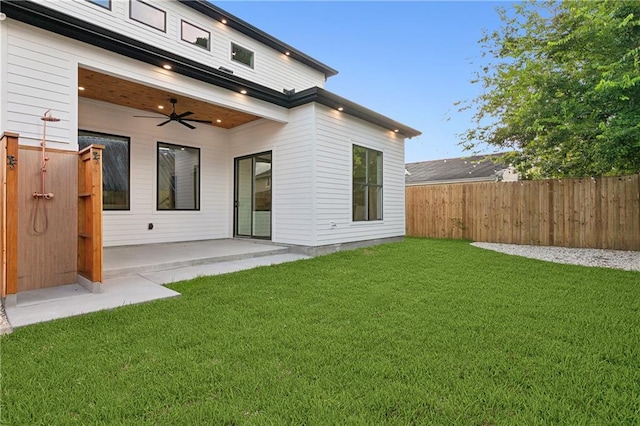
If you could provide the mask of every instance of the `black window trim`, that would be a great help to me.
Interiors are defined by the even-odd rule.
[[[104,5],[96,0],[84,0],[86,1],[101,8],[111,11],[112,9],[112,0],[108,0],[108,7]]]
[[[273,150],[268,150],[253,154],[249,154],[234,158],[233,161],[234,166],[233,189],[233,227],[234,237],[268,240],[273,239],[273,203],[270,212],[270,236],[252,236],[238,233],[238,222],[237,218],[238,212],[238,188],[238,179],[237,166],[239,161],[249,159],[253,159],[252,164],[254,168],[256,159],[267,154],[271,157],[271,170],[270,191],[273,196]],[[255,168],[252,172],[252,181],[251,185],[252,199],[251,203],[252,205],[251,210],[254,211],[255,172]]]
[[[235,62],[252,70],[255,70],[255,64],[256,56],[255,51],[252,50],[246,47],[239,43],[232,41],[230,43],[230,57],[232,62]],[[237,60],[233,54],[234,46],[234,45],[240,48],[248,51],[252,53],[252,58],[251,65],[249,65],[241,61]]]
[[[167,13],[166,11],[154,6],[151,4],[141,0],[129,0],[129,19],[147,26],[149,27],[165,33],[167,32]],[[163,13],[164,16],[163,29],[158,28],[148,23],[141,20],[137,19],[132,16],[132,8],[134,2],[138,2],[157,10]]]
[[[384,200],[383,196],[384,192],[383,188],[384,186],[384,152],[376,149],[353,143],[351,150],[352,159],[351,164],[352,171],[351,182],[351,195],[352,199],[351,206],[352,211],[351,214],[351,223],[361,223],[380,222],[384,221]],[[379,153],[382,159],[382,183],[378,184],[369,184],[369,171],[367,166],[365,166],[366,175],[365,175],[365,183],[356,183],[359,185],[364,185],[365,189],[365,219],[361,220],[354,220],[353,204],[354,186],[356,184],[353,179],[353,151],[356,146],[365,150],[366,155],[365,158],[365,162],[368,166],[369,151],[374,151]],[[368,200],[370,187],[376,187],[380,188],[380,205],[381,203],[380,212],[380,219],[370,219],[369,216]]]
[[[104,204],[103,205],[103,211],[131,211],[131,137],[129,136],[118,135],[114,134],[83,129],[78,129],[78,133],[83,132],[104,136],[110,137],[114,137],[123,139],[127,139],[128,148],[127,171],[128,185],[127,198],[127,202],[128,208],[111,208],[105,209]]]
[[[191,45],[193,45],[211,52],[211,32],[184,19],[181,19],[180,30],[180,32],[181,40]],[[208,38],[208,44],[206,48],[205,47],[198,44],[185,39],[183,33],[183,24],[186,24],[185,23],[202,31],[207,33],[209,37]]]
[[[201,157],[201,148],[180,144],[175,144],[167,142],[157,141],[156,146],[156,181],[155,210],[156,212],[195,211],[200,211],[201,209],[202,180]],[[160,144],[167,146],[174,147],[180,150],[181,147],[198,150],[198,192],[199,196],[197,208],[183,209],[176,208],[170,209],[159,209],[159,181],[160,173],[159,160]]]

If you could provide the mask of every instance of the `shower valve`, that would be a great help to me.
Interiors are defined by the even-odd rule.
[[[34,192],[33,195],[34,198],[42,198],[46,200],[52,199],[54,196],[54,194],[52,193],[40,193]]]

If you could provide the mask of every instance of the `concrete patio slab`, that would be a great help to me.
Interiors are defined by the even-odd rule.
[[[297,254],[280,254],[275,255],[252,258],[243,259],[235,261],[222,262],[174,269],[142,275],[145,278],[158,284],[167,284],[179,281],[186,280],[202,276],[218,275],[228,273],[254,268],[260,266],[266,266],[310,258],[308,256]]]
[[[18,293],[16,306],[5,306],[8,319],[13,328],[107,309],[171,297],[179,296],[179,293],[154,283],[140,276],[132,276],[105,280],[100,293],[90,293],[82,287],[76,284]]]
[[[109,247],[104,248],[104,275],[105,279],[114,277],[148,273],[191,266],[231,261],[256,257],[288,253],[289,247],[279,246],[267,241],[253,240],[222,239],[220,240],[210,240],[170,243],[148,244],[133,246]]]
[[[18,293],[16,306],[5,306],[10,326],[14,328],[71,316],[166,298],[178,296],[180,294],[161,285],[208,275],[218,275],[243,270],[310,258],[305,255],[285,253],[258,257],[251,257],[237,260],[190,266],[140,275],[136,274],[127,276],[106,279],[102,285],[100,293],[91,293],[77,284]]]

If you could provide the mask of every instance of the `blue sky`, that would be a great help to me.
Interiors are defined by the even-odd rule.
[[[421,131],[423,135],[407,141],[405,159],[410,162],[456,157],[471,154],[463,151],[456,136],[472,125],[471,113],[459,113],[453,102],[474,98],[479,92],[479,87],[470,83],[481,59],[479,40],[482,36],[482,29],[493,30],[501,25],[495,7],[506,3],[476,1],[472,2],[453,1],[393,2],[334,1],[324,2],[300,1],[279,2],[269,1],[213,1],[216,5],[311,56],[338,70],[339,74],[329,79],[324,88]],[[490,147],[484,152],[494,152]]]

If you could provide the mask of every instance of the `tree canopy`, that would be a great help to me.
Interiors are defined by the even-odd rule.
[[[507,8],[498,8],[502,24],[501,28],[484,36],[480,41],[486,59],[473,82],[482,86],[482,93],[476,98],[463,104],[462,109],[474,109],[474,127],[462,134],[462,146],[471,150],[485,144],[511,151],[506,157],[526,178],[567,177],[632,174],[640,172],[640,2],[632,1],[519,3]]]

